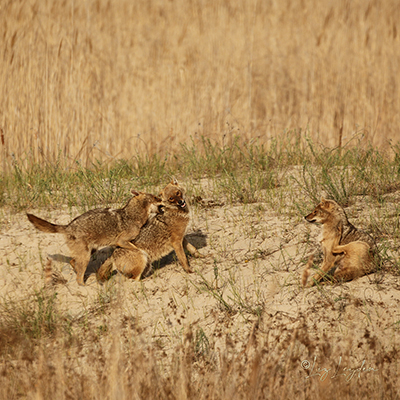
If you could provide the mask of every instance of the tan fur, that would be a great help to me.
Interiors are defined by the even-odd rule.
[[[159,206],[161,206],[161,199],[150,194],[140,192],[132,191],[134,195],[123,208],[114,210],[108,208],[91,210],[77,217],[67,225],[56,225],[35,216],[31,214],[27,214],[28,218],[34,225],[39,230],[50,233],[61,233],[65,235],[67,244],[72,254],[71,264],[77,274],[77,283],[84,286],[84,274],[88,263],[90,259],[91,251],[97,247],[110,245],[119,246],[126,249],[135,249],[135,246],[130,241],[138,235],[142,227],[148,220],[151,215],[159,212]]]
[[[365,232],[357,229],[349,222],[343,208],[338,205],[335,201],[322,199],[314,211],[305,217],[306,220],[312,223],[322,224],[323,227],[320,241],[323,253],[323,261],[309,285],[310,287],[323,278],[333,269],[333,274],[332,276],[334,280],[348,281],[372,272],[375,268],[374,261],[374,253],[376,253],[376,247],[373,238]],[[315,255],[311,255],[303,272],[302,277],[302,285],[306,286],[308,278],[311,274],[311,269]]]
[[[54,286],[58,284],[66,284],[67,280],[62,276],[62,274],[57,271],[53,270],[52,264],[52,260],[48,257],[46,265],[44,267],[44,277],[45,287],[50,287]]]
[[[99,281],[103,281],[109,278],[113,267],[129,278],[139,280],[143,272],[148,265],[175,250],[178,259],[185,271],[190,273],[194,271],[190,267],[184,250],[189,251],[193,255],[197,257],[201,257],[201,255],[194,246],[187,242],[184,237],[189,221],[189,213],[188,206],[184,198],[184,191],[175,180],[166,186],[160,194],[163,205],[160,213],[142,228],[138,236],[132,241],[137,248],[129,251],[122,248],[117,248],[109,260],[104,263],[99,270],[97,276]]]
[[[44,268],[44,276],[45,286],[51,286],[53,283],[53,276],[52,261],[49,257],[47,260],[47,262]]]

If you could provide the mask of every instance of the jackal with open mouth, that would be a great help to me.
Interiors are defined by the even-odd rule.
[[[111,276],[111,272],[114,267],[128,278],[139,280],[143,272],[152,262],[160,259],[174,250],[179,261],[186,272],[190,273],[194,272],[189,265],[185,252],[186,250],[195,257],[203,257],[196,248],[185,239],[186,230],[190,220],[188,204],[185,199],[183,189],[175,179],[163,189],[159,195],[162,200],[162,205],[159,212],[155,217],[142,227],[139,234],[132,242],[137,249],[132,250],[128,250],[124,248],[116,248],[112,255],[100,268],[97,273],[97,277],[99,281],[105,281]]]

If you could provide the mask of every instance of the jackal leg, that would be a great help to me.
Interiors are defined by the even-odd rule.
[[[198,251],[192,244],[188,242],[186,238],[184,238],[183,241],[183,248],[188,251],[191,255],[197,258],[204,258],[205,256]]]
[[[186,272],[190,273],[194,272],[189,265],[186,255],[184,251],[183,242],[183,240],[179,240],[179,238],[172,238],[172,246],[174,249],[178,259],[182,266]]]
[[[82,242],[71,242],[67,244],[70,248],[73,258],[70,263],[77,275],[77,283],[82,286],[85,286],[84,279],[84,275],[88,264],[90,260],[91,253],[86,243]]]
[[[316,274],[313,276],[309,286],[313,286],[314,285],[320,281],[326,276],[328,272],[334,265],[337,260],[337,256],[332,253],[328,253],[324,258],[324,259]],[[310,261],[310,259],[307,265],[309,269],[311,265],[309,265]],[[311,259],[311,263],[312,265],[312,261]]]

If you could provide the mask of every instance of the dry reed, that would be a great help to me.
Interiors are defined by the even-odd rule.
[[[164,1],[130,0],[77,2],[4,0],[0,4],[0,41],[1,57],[0,80],[1,108],[0,116],[2,169],[6,171],[13,162],[53,162],[58,159],[67,160],[67,166],[78,160],[86,166],[96,159],[107,161],[118,157],[130,158],[139,153],[153,154],[178,151],[180,143],[203,136],[224,145],[238,134],[245,140],[257,138],[265,142],[290,130],[309,135],[326,146],[344,145],[355,135],[381,147],[388,147],[390,140],[398,141],[400,128],[400,101],[398,75],[400,68],[400,43],[399,34],[400,8],[396,0],[374,1],[259,1],[230,2],[226,0]]]

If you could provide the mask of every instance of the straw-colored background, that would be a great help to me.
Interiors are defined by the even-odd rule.
[[[2,169],[8,169],[14,158],[20,162],[54,160],[61,157],[71,161],[80,160],[84,163],[97,159],[109,160],[115,157],[130,158],[138,153],[147,154],[177,150],[180,143],[195,141],[202,135],[226,145],[238,133],[245,139],[258,138],[265,142],[294,128],[328,146],[343,144],[355,135],[361,135],[378,146],[387,147],[390,139],[396,142],[400,137],[400,104],[399,87],[400,65],[400,3],[396,0],[369,1],[365,0],[249,0],[239,1],[217,0],[119,0],[110,1],[0,0],[0,116]]]

